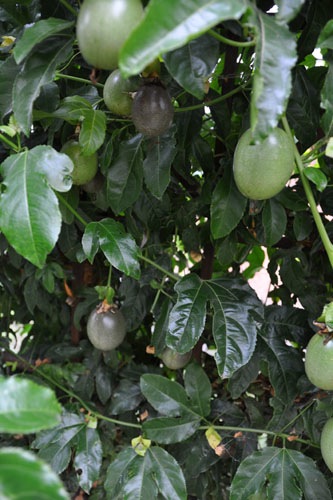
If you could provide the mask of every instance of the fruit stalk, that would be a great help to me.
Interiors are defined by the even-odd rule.
[[[318,211],[316,202],[309,182],[304,173],[304,166],[300,155],[294,141],[293,135],[290,128],[286,117],[282,117],[282,121],[284,129],[290,137],[294,146],[294,153],[295,159],[299,172],[300,176],[304,189],[310,208],[322,242],[332,267],[333,269],[333,245],[329,237],[320,215]]]

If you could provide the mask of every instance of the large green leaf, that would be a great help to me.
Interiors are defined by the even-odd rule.
[[[143,174],[142,168],[143,162],[143,157],[141,145],[142,139],[141,133],[129,139],[121,142],[118,155],[110,165],[107,176],[107,195],[109,203],[113,211],[117,214],[129,207],[136,201],[140,194],[142,188]]]
[[[13,82],[17,75],[20,70],[20,68],[16,63],[13,56],[6,59],[0,66],[0,120],[12,110],[12,96]]]
[[[184,375],[184,383],[186,392],[191,400],[191,407],[199,414],[203,417],[209,415],[211,408],[211,396],[212,392],[211,383],[206,373],[202,367],[195,363],[191,363],[185,368]]]
[[[200,418],[201,416],[194,411],[191,407],[190,401],[184,388],[178,383],[168,379],[160,375],[150,374],[144,374],[141,378],[140,382],[141,390],[148,401],[157,411],[164,415],[171,417],[194,415]]]
[[[189,1],[169,0],[151,0],[146,10],[146,14],[142,21],[129,37],[121,51],[119,64],[122,72],[127,76],[140,73],[143,69],[157,57],[165,53],[183,46],[188,42],[224,20],[231,19],[239,19],[248,6],[244,0],[237,0],[221,2],[220,0],[193,0]]]
[[[207,90],[207,85],[208,79],[217,63],[218,58],[220,54],[219,49],[219,42],[211,36],[206,34],[189,42],[188,44],[174,51],[167,53],[164,58],[165,63],[169,72],[178,83],[187,91],[199,99],[202,99]]]
[[[303,499],[308,500],[318,500],[316,499],[329,500],[332,498],[324,476],[317,468],[313,460],[294,450],[275,448],[277,447],[269,447],[261,451],[255,452],[244,460],[240,465],[233,480],[230,495],[230,500],[246,500],[257,493],[261,493],[269,498],[289,500]]]
[[[26,28],[22,36],[15,45],[13,52],[17,64],[20,64],[36,45],[49,37],[65,30],[73,26],[75,24],[71,21],[67,21],[60,19],[50,17],[50,18],[41,20]]]
[[[0,391],[1,395],[0,402],[0,432],[5,433],[31,433],[56,426],[60,422],[61,408],[53,392],[51,389],[41,386],[29,380],[16,377],[12,377],[8,378],[0,377]]]
[[[86,493],[89,493],[94,482],[98,479],[102,462],[102,445],[97,430],[86,426],[77,434],[76,440],[74,465],[78,475],[78,480],[81,487]]]
[[[107,470],[106,479],[104,485],[106,493],[106,498],[109,500],[124,500],[123,492],[122,490],[128,479],[128,475],[130,467],[137,461],[141,459],[132,448],[126,448],[119,453],[116,458],[109,466]]]
[[[158,487],[160,494],[167,500],[186,500],[187,498],[185,479],[178,463],[167,451],[159,447],[155,446],[148,449],[146,454],[151,463],[151,468],[154,479]]]
[[[66,469],[72,457],[72,450],[77,436],[85,427],[84,417],[65,412],[62,416],[61,423],[55,428],[49,431],[43,431],[38,434],[32,444],[32,448],[39,449],[38,456],[49,463],[54,471],[59,474]]]
[[[93,262],[94,258],[99,247],[100,247],[110,264],[126,274],[136,279],[140,278],[140,267],[138,262],[139,250],[132,236],[125,232],[122,224],[112,219],[104,219],[98,222],[92,222],[87,225],[82,241],[83,249],[90,262]]]
[[[169,444],[184,441],[194,435],[200,424],[200,417],[192,415],[188,415],[183,417],[165,417],[149,419],[143,423],[143,427],[144,435],[149,439],[161,444]]]
[[[109,412],[114,415],[116,415],[128,411],[136,409],[141,402],[143,398],[139,384],[135,383],[131,380],[127,379],[122,379],[119,384],[112,396],[111,404],[109,407]]]
[[[253,93],[251,101],[251,127],[254,131],[255,138],[266,137],[272,129],[276,127],[281,116],[284,113],[291,90],[291,71],[296,62],[296,46],[295,35],[289,32],[287,25],[278,23],[273,17],[258,11],[252,18],[257,31],[257,39],[255,65],[255,69],[253,79]]]
[[[137,456],[137,459],[132,462],[129,467],[127,480],[123,487],[123,496],[124,500],[138,499],[139,500],[145,500],[149,498],[157,498],[158,490],[152,474],[150,459],[146,452],[144,457]]]
[[[196,274],[192,274],[183,278],[175,285],[175,289],[178,295],[177,301],[170,313],[168,331],[166,338],[167,345],[182,354],[191,350],[197,342],[203,331],[206,319],[206,307],[207,297],[204,284]]]
[[[161,199],[170,181],[170,169],[177,152],[175,138],[168,135],[159,137],[158,139],[154,139],[148,142],[147,153],[143,163],[143,170],[145,183],[150,192],[157,198]]]
[[[209,291],[211,305],[214,309],[213,322],[213,334],[217,350],[215,354],[215,358],[220,376],[224,378],[228,378],[237,370],[248,362],[254,351],[256,343],[258,323],[260,312],[262,308],[262,304],[251,289],[246,285],[234,280],[211,280],[206,282],[206,286]]]
[[[53,248],[58,238],[61,225],[61,217],[58,200],[52,188],[61,191],[67,191],[71,188],[70,174],[73,168],[72,162],[68,156],[56,152],[53,148],[46,146],[37,146],[30,150],[8,157],[2,165],[1,169],[4,179],[5,190],[0,196],[0,228],[16,251],[38,267],[42,267],[48,254]]]
[[[69,500],[69,497],[57,475],[51,470],[49,466],[37,458],[35,454],[29,452],[23,449],[15,448],[2,448],[0,451],[0,496],[3,500],[16,499],[35,500],[33,499],[54,500]]]
[[[297,14],[301,8],[305,1],[306,0],[276,0],[276,4],[278,7],[277,18],[280,22],[284,22],[287,23],[293,19]]]
[[[262,220],[264,232],[264,242],[266,246],[272,246],[280,240],[284,234],[286,229],[287,221],[287,217],[286,212],[283,206],[277,201],[273,198],[266,201],[262,214]]]
[[[215,239],[221,238],[228,235],[237,225],[243,216],[247,203],[247,198],[242,195],[237,188],[234,181],[231,168],[225,170],[223,178],[219,180],[213,192],[211,207],[211,228],[212,234]]]
[[[39,95],[42,87],[48,83],[53,81],[56,69],[61,63],[65,61],[72,51],[72,39],[65,41],[55,42],[49,45],[47,49],[43,52],[32,52],[25,62],[22,70],[17,76],[14,82],[13,89],[13,109],[17,123],[21,128],[25,135],[29,136],[31,131],[33,103]]]

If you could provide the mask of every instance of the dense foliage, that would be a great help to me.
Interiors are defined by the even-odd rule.
[[[332,294],[333,272],[333,151],[331,139],[333,124],[333,16],[331,0],[145,0],[143,18],[127,10],[142,8],[139,1],[122,0],[135,29],[124,33],[121,18],[113,25],[125,38],[112,56],[112,68],[94,68],[82,57],[75,27],[82,2],[74,0],[0,0],[0,181],[0,392],[0,498],[31,490],[31,498],[42,498],[147,499],[331,499],[333,482],[320,450],[321,431],[333,412],[332,394],[312,385],[304,370],[304,349],[318,328],[325,344],[333,327]],[[238,189],[233,176],[233,157],[239,138],[250,127],[256,149],[279,126],[292,145],[295,164],[291,178],[277,195],[260,201],[246,198]],[[126,323],[126,339],[115,349],[103,351],[94,348],[87,336],[87,320],[92,313],[99,329],[106,328],[96,306],[120,312]],[[103,99],[104,84],[117,63],[123,80],[134,77],[135,87],[126,94],[126,107],[115,114]],[[72,183],[73,161],[60,150],[69,141],[78,141],[79,152],[86,161],[98,154],[98,173],[89,183]],[[97,51],[98,61],[109,61],[110,40],[104,50],[96,40],[100,29],[91,24],[91,30],[80,29],[80,42],[89,56]],[[135,95],[145,102],[145,116],[136,127],[127,112]],[[111,0],[87,0],[85,5],[97,6],[93,21],[97,23]],[[310,363],[322,381],[330,372],[319,356]],[[265,267],[271,283],[268,291],[251,280]],[[270,175],[279,177],[286,167],[276,157]],[[155,118],[163,133],[149,133]],[[331,455],[332,443],[325,439],[325,453]],[[149,103],[150,89],[158,89]]]

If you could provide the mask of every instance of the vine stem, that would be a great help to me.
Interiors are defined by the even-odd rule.
[[[57,192],[57,196],[60,201],[75,217],[84,227],[87,227],[88,226],[88,222],[83,219],[77,211],[73,208],[61,194]]]
[[[70,12],[74,15],[77,16],[77,12],[74,7],[72,7],[67,0],[60,0],[60,4],[61,2],[68,10]]]
[[[213,37],[219,41],[227,45],[235,47],[243,48],[255,46],[256,42],[254,40],[243,42],[234,40],[227,38],[220,34],[219,34],[213,30],[209,30],[208,33]]]
[[[56,77],[73,81],[80,83],[93,85],[93,86],[101,88],[104,88],[104,85],[98,82],[94,83],[90,80],[78,77],[72,76],[73,75],[64,74],[60,72],[56,72]]]
[[[293,135],[289,126],[289,124],[285,116],[282,119],[283,126],[286,132],[289,136],[293,144],[294,148],[294,155],[296,163],[307,199],[316,225],[321,239],[326,252],[330,262],[332,269],[333,267],[333,245],[329,237],[319,212],[317,206],[309,181],[305,174],[305,168],[303,164],[302,159],[294,141]]]
[[[20,147],[15,145],[15,143],[13,142],[5,136],[4,135],[0,133],[0,140],[2,141],[8,146],[16,153],[18,153],[20,151]]]
[[[237,93],[245,89],[246,85],[245,84],[237,87],[229,92],[214,99],[208,100],[198,104],[186,107],[175,108],[175,113],[192,111],[195,110],[203,108],[201,107],[209,106],[209,107],[219,103],[227,99]]]
[[[147,257],[143,255],[139,255],[139,258],[147,263],[151,265],[163,273],[171,279],[175,281],[179,281],[179,277],[172,273],[167,270],[158,264]]]

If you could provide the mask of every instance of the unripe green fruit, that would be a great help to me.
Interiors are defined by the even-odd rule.
[[[168,130],[172,123],[174,112],[173,106],[167,90],[159,84],[149,83],[142,86],[136,93],[133,101],[132,110],[132,118],[137,130],[147,136],[152,137],[160,135]]]
[[[330,471],[333,472],[333,418],[330,418],[326,423],[322,431],[320,443],[322,457]]]
[[[71,175],[72,177],[72,181],[74,185],[82,185],[92,180],[95,176],[97,172],[98,166],[98,156],[96,152],[91,155],[86,156],[82,154],[82,149],[78,142],[74,140],[69,140],[71,141],[66,142],[60,151],[70,157],[74,165],[74,167]]]
[[[87,324],[87,334],[90,341],[96,349],[104,351],[109,351],[118,347],[124,340],[126,333],[126,326],[124,317],[120,310],[111,308],[112,309],[103,311],[98,307],[90,313]]]
[[[264,141],[258,144],[251,144],[252,140],[252,133],[249,128],[241,137],[235,149],[233,165],[234,178],[239,191],[245,196],[254,200],[262,200],[271,198],[280,192],[286,184],[290,177],[294,168],[294,147],[288,136],[282,129],[276,128]]]
[[[166,347],[162,353],[161,356],[161,360],[163,361],[164,365],[170,369],[176,370],[184,367],[189,361],[191,357],[192,353],[192,351],[190,351],[184,354],[180,354],[168,347]]]
[[[143,8],[140,0],[85,0],[80,9],[78,17],[76,30],[79,47],[83,57],[90,64],[96,68],[112,70],[118,67],[119,52],[132,31],[141,20],[143,13]]]
[[[310,340],[307,346],[305,357],[305,371],[307,376],[311,383],[319,388],[326,390],[333,390],[333,340],[327,341],[327,336],[325,335],[315,334]]]
[[[133,99],[131,93],[137,90],[139,82],[137,78],[126,79],[122,77],[119,69],[115,69],[109,76],[105,82],[103,90],[103,99],[108,109],[115,114],[123,116],[127,116],[131,115]]]

